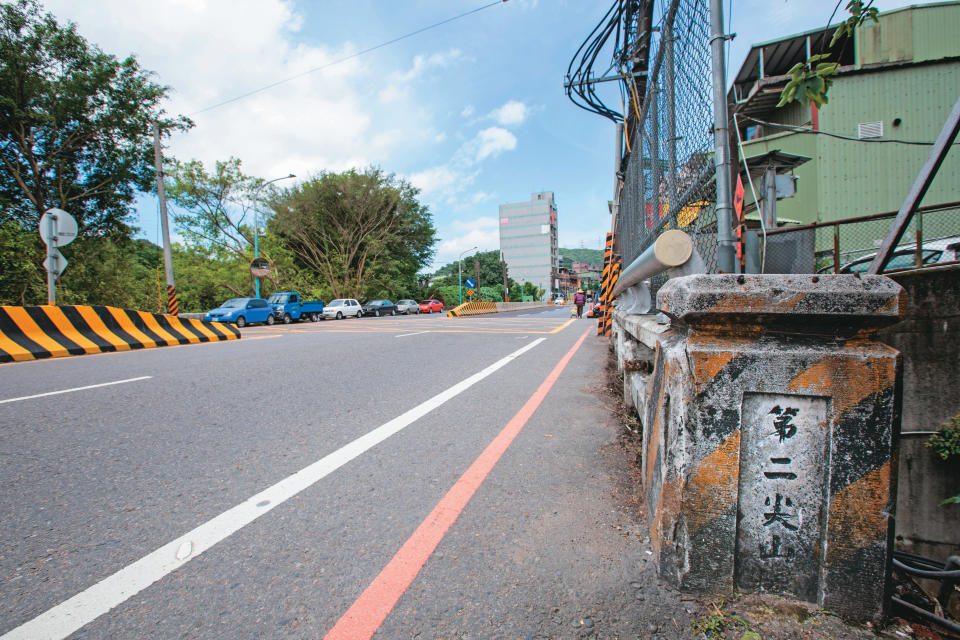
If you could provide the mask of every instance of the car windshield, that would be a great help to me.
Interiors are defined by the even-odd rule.
[[[344,306],[344,300],[342,299],[336,299],[332,301],[326,306],[330,307],[339,306]]]
[[[275,293],[270,296],[268,300],[271,304],[285,304],[288,299],[288,294],[283,294]]]
[[[236,298],[234,299],[230,299],[223,303],[222,308],[240,308],[245,307],[246,299],[240,298]]]

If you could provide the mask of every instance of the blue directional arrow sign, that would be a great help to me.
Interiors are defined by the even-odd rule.
[[[470,278],[467,278],[464,284],[469,289],[473,289],[476,287],[476,283],[474,279]]]

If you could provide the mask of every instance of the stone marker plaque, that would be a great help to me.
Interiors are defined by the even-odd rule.
[[[791,593],[800,598],[817,601],[824,525],[830,436],[828,421],[829,399],[824,397],[744,392],[741,413],[741,441],[735,569],[735,582],[740,589]]]

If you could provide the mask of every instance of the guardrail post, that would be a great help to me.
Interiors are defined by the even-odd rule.
[[[895,446],[900,420],[901,366],[899,352],[874,340],[878,327],[898,321],[905,309],[905,294],[899,284],[882,276],[832,275],[696,275],[672,279],[658,292],[658,308],[672,319],[672,327],[657,338],[653,368],[643,405],[643,473],[654,552],[662,578],[687,591],[772,592],[814,602],[851,620],[878,620],[884,615],[891,554],[896,481]]]

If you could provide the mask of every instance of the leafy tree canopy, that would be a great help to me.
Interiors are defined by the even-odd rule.
[[[578,248],[559,248],[559,253],[564,262],[563,266],[570,268],[573,262],[584,262],[599,266],[603,265],[603,251],[598,249]]]
[[[42,213],[52,206],[64,209],[76,218],[82,235],[97,235],[119,230],[126,232],[136,190],[150,190],[154,177],[152,161],[152,122],[159,122],[166,132],[193,126],[185,117],[168,118],[160,105],[168,89],[151,81],[151,73],[141,68],[133,56],[121,61],[105,53],[78,34],[74,24],[61,25],[34,0],[17,0],[0,5],[0,162],[0,222],[13,220],[25,227],[35,228]]]
[[[417,201],[418,190],[405,181],[374,166],[363,171],[351,170],[342,173],[324,172],[288,191],[274,203],[275,214],[268,226],[270,233],[277,233],[295,257],[298,267],[314,272],[330,287],[332,296],[363,298],[374,296],[397,297],[415,289],[417,272],[427,264],[432,255],[435,233],[429,209]]]
[[[463,256],[462,273],[464,278],[477,278],[476,265],[479,261],[480,270],[478,286],[493,286],[499,284],[502,288],[503,282],[503,274],[499,250],[492,250]],[[434,275],[435,284],[442,285],[458,285],[458,262],[455,260],[445,265],[436,271]],[[509,277],[509,268],[508,271],[508,282],[514,282]]]

